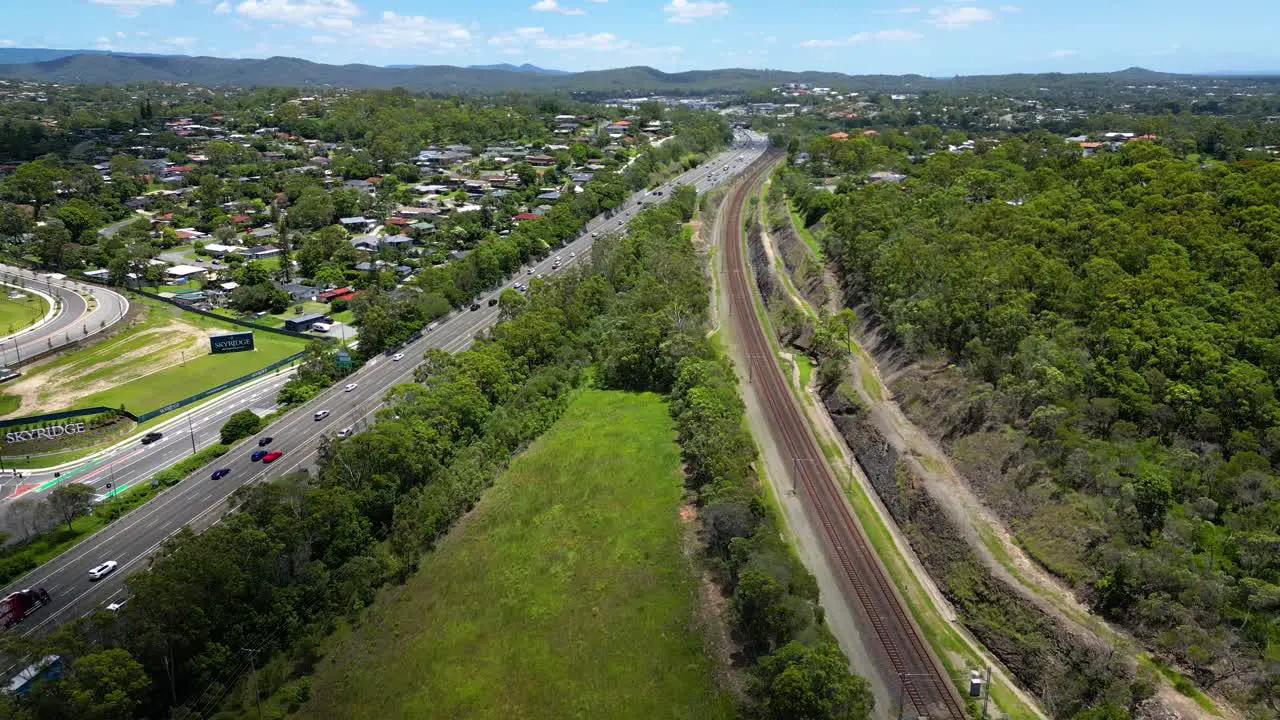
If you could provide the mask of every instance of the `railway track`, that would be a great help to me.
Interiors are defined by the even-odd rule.
[[[804,509],[821,529],[833,561],[875,635],[889,669],[888,678],[897,678],[900,695],[899,706],[909,704],[915,711],[915,717],[962,719],[967,717],[961,696],[925,642],[878,558],[854,517],[774,358],[772,347],[755,315],[751,275],[743,259],[742,211],[750,192],[756,189],[777,156],[772,154],[764,156],[731,193],[725,223],[724,252],[732,310],[745,350],[753,383],[764,404],[770,425],[785,457],[790,457],[797,491],[802,491]],[[902,707],[894,708],[899,718],[907,716]]]

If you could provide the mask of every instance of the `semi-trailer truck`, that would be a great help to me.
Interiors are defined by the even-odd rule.
[[[43,588],[36,589],[26,589],[14,592],[0,600],[0,626],[7,629],[19,623],[33,612],[51,602],[50,594]]]

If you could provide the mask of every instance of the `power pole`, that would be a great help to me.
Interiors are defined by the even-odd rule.
[[[253,689],[257,712],[257,717],[261,720],[262,715],[261,711],[260,690],[258,680],[256,673],[256,654],[259,650],[251,649],[245,649],[249,653],[249,657],[253,679]]]
[[[191,412],[188,412],[187,417],[188,421],[190,438],[193,451],[193,455],[197,452],[197,448],[194,436],[194,432],[193,427],[191,416]]]

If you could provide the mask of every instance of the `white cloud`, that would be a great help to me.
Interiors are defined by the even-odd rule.
[[[880,10],[876,11],[876,14],[884,14],[888,15],[897,14],[915,14],[921,12],[921,7],[917,6],[905,6],[903,7]]]
[[[144,38],[149,37],[149,33],[145,31],[137,31],[139,32],[135,32],[135,37],[142,38]]]
[[[382,48],[403,48],[420,47],[441,50],[456,49],[470,44],[472,37],[466,27],[454,21],[418,16],[402,16],[392,11],[385,11],[377,22],[361,25],[357,30],[370,46]]]
[[[552,12],[564,15],[585,15],[586,11],[582,8],[561,6],[557,0],[537,0],[539,1],[530,6],[531,10],[539,12]]]
[[[196,41],[195,37],[185,36],[166,38],[162,41],[164,44],[176,47],[186,48],[192,46]]]
[[[88,0],[93,4],[103,5],[114,8],[119,12],[126,15],[135,15],[141,10],[146,8],[164,6],[173,6],[176,0]]]
[[[842,39],[828,40],[807,40],[800,43],[800,47],[813,48],[826,48],[856,46],[870,42],[884,42],[913,41],[921,39],[924,35],[915,31],[899,29],[889,29],[891,30],[869,31],[859,32]]]
[[[962,29],[978,23],[987,22],[994,18],[994,14],[990,9],[972,6],[933,7],[929,12],[931,24],[943,29]]]
[[[1016,13],[1021,12],[1022,8],[1020,6],[1005,4],[998,7],[998,11],[1005,13]]]
[[[1058,49],[1060,50],[1055,50],[1048,53],[1048,57],[1053,58],[1064,58],[1073,56],[1077,54],[1077,50],[1067,49]]]
[[[7,39],[2,39],[4,40],[0,40],[0,47],[13,47],[16,45],[15,41]]]
[[[322,27],[331,29],[351,28],[353,18],[361,14],[360,8],[351,0],[242,0],[235,8],[238,14],[250,18],[311,27]]]
[[[730,9],[730,3],[716,0],[672,0],[662,9],[671,16],[668,21],[675,23],[691,23],[699,19],[724,16],[728,14]]]
[[[116,36],[116,38],[122,40],[126,38],[126,34],[122,31],[117,31]]]
[[[333,44],[337,42],[337,39],[331,36],[319,35],[313,35],[310,39],[313,44]]]
[[[222,0],[214,9],[215,14],[229,14],[232,9],[231,4],[226,0]]]
[[[543,27],[532,26],[519,28],[492,36],[488,39],[488,44],[497,48],[499,53],[513,55],[522,54],[530,50],[555,51],[570,53],[578,51],[615,53],[633,58],[639,57],[654,60],[665,58],[684,52],[680,47],[649,47],[618,37],[610,32],[576,33],[561,36],[549,34]]]

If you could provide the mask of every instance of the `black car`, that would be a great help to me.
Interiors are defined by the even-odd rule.
[[[141,443],[144,445],[148,445],[160,440],[163,436],[163,434],[159,432],[149,432],[142,438]]]
[[[478,303],[474,303],[470,305],[470,310],[473,311],[478,311],[481,307],[482,306]]]
[[[488,301],[488,305],[491,307],[497,305],[498,303],[498,299],[496,298],[490,298]]]
[[[258,440],[258,447],[264,447],[268,445],[273,441],[273,437],[263,437]]]
[[[224,468],[216,470],[212,474],[212,480],[218,480],[230,474],[231,470],[230,468]]]

